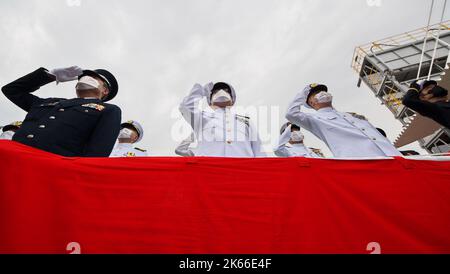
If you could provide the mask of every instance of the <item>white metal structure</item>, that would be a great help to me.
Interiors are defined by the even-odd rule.
[[[441,23],[391,37],[356,47],[353,56],[352,67],[359,75],[358,87],[363,81],[382,102],[405,127],[413,125],[415,112],[403,105],[401,101],[411,82],[416,80],[431,79],[439,81],[448,68],[447,64],[450,54],[450,20]],[[418,140],[422,147],[430,153],[445,153],[450,151],[450,130],[441,127],[431,135]]]

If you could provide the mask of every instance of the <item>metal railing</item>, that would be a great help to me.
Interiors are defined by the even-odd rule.
[[[423,28],[397,35],[356,47],[353,56],[351,66],[357,73],[360,73],[362,66],[364,60],[367,55],[380,53],[387,50],[410,43],[418,42],[422,42],[425,37],[427,32],[427,28],[423,26]],[[450,30],[450,20],[444,22],[430,26],[431,32],[438,30]],[[428,35],[431,38],[437,38],[437,36],[432,33]],[[447,44],[443,40],[438,40],[442,43]]]

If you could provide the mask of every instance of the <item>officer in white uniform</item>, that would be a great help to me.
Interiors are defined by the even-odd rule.
[[[12,140],[13,137],[16,131],[21,128],[22,122],[23,121],[16,121],[12,123],[5,126],[0,129],[2,129],[2,133],[0,136],[0,140]]]
[[[143,157],[148,156],[146,150],[135,147],[133,145],[138,142],[142,140],[144,133],[142,126],[138,122],[131,120],[121,124],[121,130],[119,134],[118,141],[111,154],[110,157]]]
[[[175,153],[180,156],[187,157],[191,157],[195,156],[195,149],[192,147],[191,146],[194,142],[195,141],[195,137],[194,133],[191,133],[191,135],[185,139],[179,144],[175,150]]]
[[[274,150],[275,155],[279,157],[320,157],[313,152],[304,145],[304,136],[301,132],[299,127],[290,123],[285,123],[281,129],[281,134],[279,140],[278,146]]]
[[[205,86],[199,84],[195,84],[188,96],[181,103],[179,109],[185,119],[193,128],[198,144],[195,155],[200,156],[231,157],[266,157],[265,153],[261,151],[261,143],[258,134],[249,117],[236,114],[232,108],[236,100],[236,95],[232,86],[224,82],[214,83],[210,83]],[[203,111],[199,108],[200,100],[205,97],[213,112]]]
[[[401,156],[401,153],[373,126],[368,121],[363,119],[359,119],[348,113],[343,113],[334,109],[332,105],[332,97],[325,85],[311,84],[302,91],[298,93],[289,107],[287,112],[286,117],[291,123],[301,126],[312,133],[324,142],[325,142],[335,157],[343,158],[362,157],[360,158],[372,157]],[[315,109],[316,113],[306,113],[301,111],[301,105],[306,107]]]

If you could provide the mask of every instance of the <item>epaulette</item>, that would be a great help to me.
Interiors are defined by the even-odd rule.
[[[236,114],[236,117],[242,118],[248,120],[250,120],[250,117],[242,115]]]
[[[250,117],[236,114],[236,119],[241,122],[245,124],[246,126],[250,126]]]
[[[319,156],[320,156],[324,158],[325,158],[325,156],[321,150],[321,149],[309,147],[310,150]]]
[[[368,120],[365,116],[352,112],[346,112],[355,118],[362,120],[368,121]]]

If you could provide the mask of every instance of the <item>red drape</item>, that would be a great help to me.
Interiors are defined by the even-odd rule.
[[[450,253],[450,161],[426,161],[398,159],[389,160],[338,160],[291,158],[237,159],[227,158],[187,158],[167,157],[133,158],[66,158],[43,152],[9,141],[0,141],[0,253],[68,253],[66,246],[75,244],[82,253],[370,253],[366,249],[372,246],[382,253]]]

